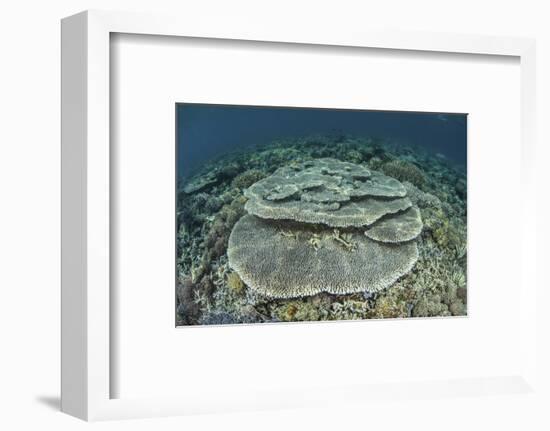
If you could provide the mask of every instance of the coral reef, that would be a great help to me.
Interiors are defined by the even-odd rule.
[[[238,294],[243,292],[245,287],[244,283],[236,272],[233,272],[228,275],[227,280],[227,284],[229,288],[230,288]]]
[[[177,284],[176,289],[177,308],[177,312],[183,324],[191,324],[196,323],[200,309],[198,304],[194,302],[195,296],[195,286],[192,281],[191,278],[187,277]]]
[[[217,172],[210,172],[205,175],[203,175],[196,177],[185,185],[183,188],[183,192],[189,194],[208,188],[214,184],[218,181]]]
[[[234,178],[232,182],[232,186],[239,189],[245,189],[249,187],[253,184],[265,177],[265,173],[258,169],[250,169],[238,175]]]
[[[441,298],[437,295],[426,295],[426,297],[419,299],[415,305],[413,309],[413,317],[425,317],[444,316],[449,315],[449,311],[447,305],[441,302]]]
[[[463,316],[467,314],[466,177],[465,169],[424,150],[370,137],[357,137],[340,135],[282,139],[225,155],[204,165],[193,177],[178,180],[176,319],[176,325],[209,325],[248,323],[448,316]],[[337,212],[358,201],[367,200],[400,201],[407,204],[366,224],[363,216],[351,217],[356,223],[344,226],[330,225],[331,218],[311,224],[303,229],[298,216],[290,218],[270,216],[258,221],[261,225],[276,226],[276,232],[269,228],[268,240],[305,250],[304,255],[316,258],[330,250],[337,256],[361,255],[366,244],[374,244],[377,248],[407,245],[407,236],[418,251],[418,258],[412,268],[384,289],[351,292],[319,293],[310,296],[276,298],[255,290],[252,283],[229,266],[228,258],[230,237],[242,218],[253,217],[251,207],[262,205],[256,216],[271,214],[294,201],[309,205],[325,206],[324,213],[332,213],[325,207],[338,206]],[[294,189],[285,186],[296,182],[292,179],[308,169],[327,185]],[[271,189],[257,193],[249,188],[277,173],[286,169],[290,177]],[[345,271],[348,260],[336,258],[341,266],[334,273]],[[419,235],[414,212],[419,210],[422,226]],[[399,244],[382,242],[392,239],[392,232],[398,232]],[[292,277],[280,270],[278,277],[288,280]],[[331,159],[322,169],[319,159]],[[339,161],[354,165],[347,171]],[[301,262],[298,258],[290,267],[297,268]],[[277,266],[277,261],[271,260],[268,265]],[[287,284],[285,292],[294,289]],[[375,196],[377,188],[383,196]],[[361,194],[368,188],[370,195]]]
[[[395,178],[401,181],[407,181],[418,187],[422,188],[426,182],[425,174],[417,166],[410,162],[403,160],[393,160],[381,166],[381,170],[387,175]]]

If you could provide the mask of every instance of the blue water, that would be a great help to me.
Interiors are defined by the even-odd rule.
[[[340,134],[387,139],[398,144],[420,146],[431,152],[443,154],[450,160],[459,165],[465,165],[467,156],[467,114],[378,111],[342,110],[325,109],[240,106],[196,104],[178,104],[177,112],[178,175],[183,177],[197,170],[204,163],[225,153],[255,145],[268,143],[277,138],[294,137],[323,134]]]

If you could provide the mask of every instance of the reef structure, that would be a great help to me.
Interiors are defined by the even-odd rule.
[[[407,196],[407,190],[398,180],[360,165],[329,158],[324,158],[289,165],[278,169],[270,176],[258,181],[245,190],[247,214],[238,221],[231,232],[227,251],[229,264],[251,289],[264,296],[275,298],[289,298],[311,296],[323,292],[334,294],[348,294],[360,292],[377,292],[390,286],[413,268],[418,258],[416,240],[423,228],[420,212]]]

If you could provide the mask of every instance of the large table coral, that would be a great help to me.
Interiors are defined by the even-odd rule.
[[[412,204],[406,196],[406,189],[399,181],[378,173],[373,173],[363,166],[327,158],[296,165],[280,168],[272,175],[254,184],[244,192],[248,200],[246,207],[247,211],[262,218],[271,219],[293,220],[306,223],[320,223],[336,227],[359,227],[369,225],[384,216],[408,209]]]
[[[375,292],[390,286],[399,278],[410,271],[419,257],[415,240],[423,228],[420,213],[407,196],[407,189],[397,180],[359,165],[332,159],[318,159],[281,168],[272,175],[255,183],[244,192],[248,200],[245,207],[249,214],[239,220],[230,235],[228,249],[229,264],[253,290],[268,297],[281,298],[310,296],[322,292],[341,294],[360,292]]]
[[[374,292],[388,287],[400,277],[410,271],[419,256],[416,245],[413,241],[398,245],[374,241],[359,232],[342,233],[337,230],[318,229],[314,225],[298,224],[287,226],[280,223],[261,219],[251,215],[246,215],[236,225],[231,235],[228,253],[230,264],[246,284],[265,296],[280,298],[297,297],[314,295],[324,291],[333,294],[345,294],[365,291]]]

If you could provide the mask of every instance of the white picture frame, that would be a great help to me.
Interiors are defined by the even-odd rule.
[[[277,25],[233,28],[230,22],[212,27],[188,18],[117,12],[88,11],[63,19],[62,24],[62,390],[61,406],[64,412],[86,420],[100,420],[256,409],[323,405],[335,397],[358,400],[391,398],[396,386],[382,384],[371,387],[317,388],[286,395],[271,393],[221,401],[198,398],[193,402],[176,398],[111,399],[111,350],[116,349],[116,339],[111,337],[110,278],[110,136],[110,36],[114,33],[273,42],[340,47],[358,47],[445,53],[484,54],[520,58],[521,76],[521,174],[522,204],[521,333],[522,374],[497,378],[476,378],[453,381],[404,383],[399,388],[400,398],[415,399],[453,394],[472,395],[510,393],[537,393],[541,391],[536,364],[537,324],[536,292],[542,287],[536,277],[536,246],[537,228],[534,222],[537,188],[534,184],[534,166],[536,148],[534,124],[535,112],[535,41],[530,39],[481,36],[367,30],[345,34],[327,31],[312,32],[301,28],[282,28]]]

